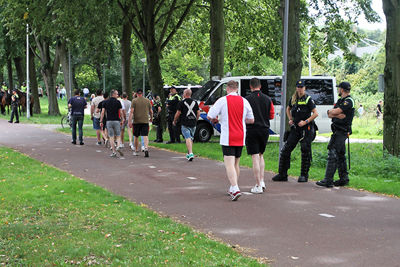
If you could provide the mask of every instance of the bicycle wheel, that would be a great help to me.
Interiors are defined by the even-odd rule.
[[[71,128],[71,125],[69,119],[67,115],[64,115],[61,120],[61,124],[62,128],[67,128],[65,127]]]

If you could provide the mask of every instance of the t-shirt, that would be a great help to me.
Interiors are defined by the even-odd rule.
[[[84,110],[87,105],[87,103],[85,99],[83,97],[79,96],[75,96],[69,99],[68,104],[72,105],[71,106],[71,114],[74,115],[84,115]]]
[[[128,118],[130,112],[131,102],[131,101],[127,99],[125,100],[126,99],[122,99],[120,100],[125,111]]]
[[[180,123],[184,126],[188,127],[192,127],[196,126],[197,120],[197,112],[199,109],[197,102],[190,98],[185,98],[185,99],[179,102],[177,108],[178,111],[181,111],[180,118],[179,116]]]
[[[101,114],[101,112],[97,112],[97,108],[99,107],[99,103],[103,101],[104,99],[104,97],[102,96],[96,96],[92,101],[92,106],[94,106],[94,110],[93,117],[97,118],[98,119],[100,118]]]
[[[211,108],[208,113],[208,116],[212,118],[218,118],[221,127],[220,144],[226,146],[244,146],[246,134],[246,128],[245,119],[254,119],[252,109],[248,101],[234,92],[226,96],[219,98]]]
[[[149,123],[149,117],[150,111],[152,108],[151,104],[149,99],[142,97],[138,97],[134,99],[133,99],[131,104],[131,108],[133,108],[133,123],[136,124],[142,123],[146,124]]]
[[[254,124],[246,124],[247,129],[269,129],[270,125],[270,121],[269,120],[274,118],[274,106],[270,98],[259,90],[255,90],[249,95],[246,98],[249,102],[252,108],[253,113],[254,117]]]
[[[103,108],[105,108],[105,112],[107,115],[107,121],[120,121],[120,109],[122,109],[122,107],[121,102],[114,97],[110,97],[109,99],[103,102]]]
[[[291,110],[293,121],[296,125],[301,121],[305,121],[306,120],[310,117],[312,112],[316,107],[315,103],[311,97],[306,94],[301,97],[297,99],[296,103],[293,106],[292,101],[289,102],[289,106]]]
[[[344,119],[334,118],[332,118],[332,123],[336,126],[347,131],[349,131],[351,127],[353,118],[354,116],[354,100],[350,97],[352,96],[346,96],[348,97],[340,98],[334,106],[334,108],[340,108],[346,116]]]

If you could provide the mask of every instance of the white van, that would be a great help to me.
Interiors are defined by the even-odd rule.
[[[221,97],[226,95],[226,89],[227,83],[231,80],[237,81],[239,85],[239,94],[245,98],[251,92],[249,86],[251,78],[255,77],[261,80],[261,91],[269,96],[273,102],[275,110],[275,118],[271,121],[270,130],[270,134],[279,134],[280,126],[281,90],[282,76],[241,76],[239,77],[227,77],[220,80],[213,81],[209,81],[200,89],[193,93],[192,98],[199,101],[199,106],[201,110],[201,119],[198,121],[195,136],[195,140],[202,142],[206,142],[211,138],[212,134],[218,134],[220,131],[220,124],[212,125],[207,118],[207,113],[212,105]],[[327,117],[327,110],[331,108],[337,101],[336,81],[335,77],[321,76],[304,76],[300,78],[305,81],[306,89],[306,93],[311,96],[315,102],[319,116],[315,119],[320,133],[326,133],[331,131],[330,125],[332,120]]]

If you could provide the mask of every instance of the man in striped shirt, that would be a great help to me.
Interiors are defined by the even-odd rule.
[[[229,191],[230,196],[232,201],[235,201],[242,195],[238,186],[238,179],[240,172],[239,165],[242,149],[245,143],[246,131],[246,124],[250,124],[254,123],[254,118],[251,106],[247,100],[241,97],[238,93],[238,83],[232,80],[227,83],[227,96],[221,97],[213,106],[209,111],[207,117],[212,123],[216,123],[220,122],[221,128],[220,144],[221,144],[224,157],[224,162],[228,178],[231,185]]]

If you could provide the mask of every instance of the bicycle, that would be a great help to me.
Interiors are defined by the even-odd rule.
[[[68,114],[63,116],[61,120],[61,124],[62,128],[64,128],[68,126],[70,128],[72,128],[72,118],[71,111],[68,111]]]

